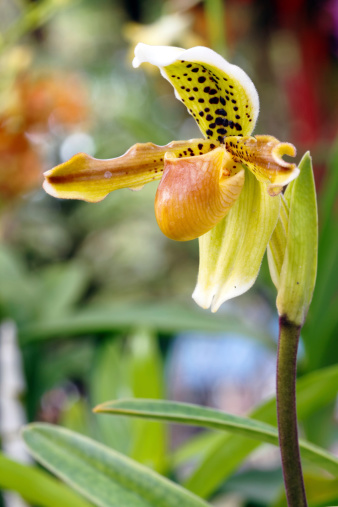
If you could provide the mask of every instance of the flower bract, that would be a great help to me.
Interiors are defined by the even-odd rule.
[[[162,232],[171,239],[182,241],[200,238],[200,265],[197,285],[192,297],[203,307],[216,311],[223,302],[248,290],[256,279],[265,250],[278,221],[280,208],[280,195],[284,186],[297,177],[299,171],[295,164],[283,160],[284,155],[295,156],[296,152],[293,144],[281,142],[269,135],[251,136],[259,113],[259,101],[257,92],[251,80],[242,69],[224,60],[220,55],[205,47],[197,47],[186,50],[180,48],[139,44],[135,48],[134,68],[146,62],[158,67],[161,73],[174,87],[175,95],[187,108],[196,121],[204,138],[185,141],[174,141],[165,146],[157,146],[151,143],[136,144],[120,157],[106,160],[99,160],[82,153],[45,173],[44,189],[54,197],[80,199],[97,203],[112,191],[121,188],[139,189],[145,184],[154,180],[160,180],[155,200],[155,215]]]

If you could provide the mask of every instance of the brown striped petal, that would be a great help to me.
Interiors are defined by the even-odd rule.
[[[210,141],[203,139],[193,139],[188,141],[175,141],[163,146],[158,146],[152,143],[136,144],[129,149],[124,155],[113,159],[100,160],[83,153],[79,153],[64,163],[44,173],[45,178],[44,189],[52,196],[65,199],[79,199],[91,202],[99,202],[114,190],[123,188],[140,189],[145,184],[162,177],[165,153],[172,153],[175,157],[197,156],[207,152],[219,145],[218,141]]]
[[[186,241],[199,237],[210,230],[226,215],[238,198],[244,183],[244,171],[240,164],[235,163],[232,158],[222,146],[204,155],[179,159],[169,152],[165,156],[164,171],[162,179],[158,188],[155,200],[155,213],[158,224],[164,234],[173,240]]]

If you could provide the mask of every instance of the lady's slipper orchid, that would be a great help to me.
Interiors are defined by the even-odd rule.
[[[203,307],[216,311],[223,302],[248,290],[256,279],[264,253],[279,216],[280,194],[283,188],[299,174],[297,166],[282,160],[283,155],[296,156],[295,146],[266,135],[251,137],[259,112],[258,94],[251,80],[242,69],[225,61],[221,56],[208,48],[196,47],[188,50],[172,47],[150,46],[139,43],[135,49],[134,68],[145,62],[158,66],[162,74],[174,87],[176,97],[184,103],[196,121],[205,138],[174,142],[162,147],[149,143],[135,145],[119,158],[104,160],[97,160],[85,154],[78,154],[68,161],[45,173],[44,189],[54,197],[80,199],[92,202],[100,201],[111,191],[125,187],[136,189],[151,181],[161,179],[155,199],[155,212],[160,229],[170,238],[181,241],[200,238],[200,267],[198,281],[193,297]]]

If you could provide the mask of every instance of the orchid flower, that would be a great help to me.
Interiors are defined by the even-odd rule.
[[[158,66],[163,77],[172,84],[177,98],[184,104],[199,126],[204,138],[185,141],[174,141],[165,146],[157,146],[151,143],[133,145],[122,157],[101,161],[81,152],[66,162],[45,173],[44,190],[56,197],[98,202],[113,190],[124,188],[138,189],[148,182],[160,180],[155,199],[155,215],[163,234],[174,240],[185,241],[199,238],[200,258],[198,281],[193,297],[200,306],[216,311],[223,302],[248,290],[253,284],[258,274],[264,253],[279,218],[281,195],[284,186],[298,176],[299,170],[295,164],[283,160],[282,155],[296,156],[293,144],[281,142],[269,135],[251,136],[259,113],[259,99],[254,84],[242,69],[229,63],[212,50],[204,47],[197,47],[186,50],[174,47],[152,46],[140,43],[136,46],[133,66],[137,67],[145,62]]]

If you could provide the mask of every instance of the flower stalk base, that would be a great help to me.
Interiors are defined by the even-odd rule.
[[[307,503],[304,486],[298,439],[296,404],[296,370],[297,352],[301,326],[295,324],[289,321],[285,316],[281,316],[279,320],[279,334],[277,368],[277,407],[279,439],[285,488],[287,497],[288,507],[307,507]]]

